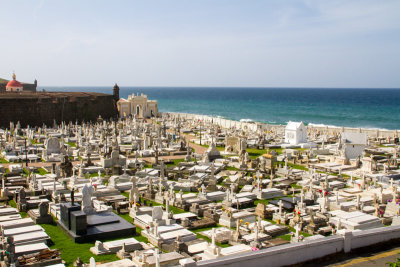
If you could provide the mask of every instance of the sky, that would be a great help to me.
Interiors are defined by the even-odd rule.
[[[113,86],[115,82],[122,86],[162,86],[313,87],[400,88],[400,1],[396,0],[274,0],[267,1],[249,0],[175,0],[153,1],[115,0],[111,1],[95,0],[13,0],[0,0],[1,19],[0,26],[0,77],[10,79],[14,70],[19,81],[32,82],[37,77],[39,86]]]

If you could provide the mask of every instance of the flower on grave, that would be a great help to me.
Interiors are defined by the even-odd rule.
[[[298,211],[298,215],[302,214],[300,213],[302,212]]]
[[[245,225],[248,226],[249,226],[249,222],[245,222]]]
[[[150,229],[150,226],[146,226],[146,229]]]
[[[379,214],[384,214],[384,211],[383,210],[379,210]]]
[[[388,199],[387,203],[388,202],[392,202],[392,199]]]
[[[259,249],[255,247],[251,247],[251,250],[254,251],[259,251]]]
[[[322,193],[322,189],[317,190],[320,192],[318,193]]]
[[[226,208],[222,207],[221,210],[224,211],[225,209]]]
[[[136,203],[136,206],[139,207],[140,205],[140,203]]]
[[[201,192],[201,188],[198,188],[198,191]]]
[[[295,210],[294,208],[293,213],[296,213],[296,209]]]
[[[328,192],[325,192],[324,195],[325,196],[329,194]]]
[[[243,219],[240,219],[239,223],[240,221],[240,224],[243,224]]]
[[[261,186],[260,184],[260,188],[263,188],[262,184]]]

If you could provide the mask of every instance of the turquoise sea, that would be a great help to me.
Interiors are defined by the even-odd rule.
[[[157,100],[160,112],[180,112],[219,116],[235,120],[246,119],[275,124],[285,124],[289,121],[302,121],[306,123],[353,127],[392,129],[400,129],[400,89],[384,89],[306,88],[244,88],[180,87],[120,87],[120,97],[125,98],[129,95],[137,92],[147,94],[149,99]],[[74,91],[97,92],[112,94],[112,87],[49,87],[42,87],[48,91]]]

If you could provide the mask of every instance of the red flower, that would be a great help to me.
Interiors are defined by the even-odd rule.
[[[320,188],[319,190],[320,194],[322,191]]]
[[[295,213],[296,211],[294,208],[293,212]]]
[[[301,214],[299,210],[298,215],[300,215]]]

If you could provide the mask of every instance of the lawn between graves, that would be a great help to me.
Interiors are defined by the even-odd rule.
[[[286,241],[290,241],[291,239],[291,234],[284,234],[286,235],[282,235],[274,237],[273,239],[280,238]],[[312,235],[306,232],[299,231],[299,235],[303,235],[304,237],[308,237]],[[297,231],[292,227],[288,225],[282,224],[280,224],[288,227],[290,232],[293,233],[294,233]],[[269,219],[264,219],[262,220],[267,221],[273,224],[278,224],[274,221]]]
[[[192,230],[191,231],[196,234],[197,238],[198,239],[202,239],[210,243],[212,242],[211,239],[199,233],[201,232],[209,230],[211,230],[217,227],[206,227],[208,228],[203,228]],[[216,245],[221,247],[223,248],[231,246],[227,243],[223,244],[218,242],[216,242]],[[216,225],[219,227],[221,227],[221,225]]]
[[[44,175],[50,173],[48,172],[43,168],[38,168],[37,171],[40,175]]]
[[[60,228],[57,225],[53,216],[53,220],[52,224],[38,224],[43,228],[50,238],[52,243],[49,247],[51,249],[59,249],[61,258],[66,262],[66,266],[73,266],[73,262],[79,257],[85,262],[89,262],[90,258],[93,257],[95,258],[96,262],[107,262],[112,261],[119,260],[115,254],[105,255],[100,255],[98,256],[91,253],[89,249],[94,246],[94,242],[92,243],[81,243],[83,244],[76,243]],[[16,208],[16,204],[14,200],[11,200],[7,203],[12,207]],[[19,213],[23,219],[28,216],[26,212],[19,212]]]
[[[73,266],[73,262],[79,257],[84,262],[88,263],[92,256],[97,262],[107,262],[119,260],[116,254],[100,255],[96,255],[90,252],[90,247],[94,247],[94,242],[88,243],[75,243],[63,230],[59,228],[54,219],[52,224],[39,224],[45,231],[49,236],[53,244],[50,247],[50,249],[58,249],[61,257],[65,262],[66,266]]]

